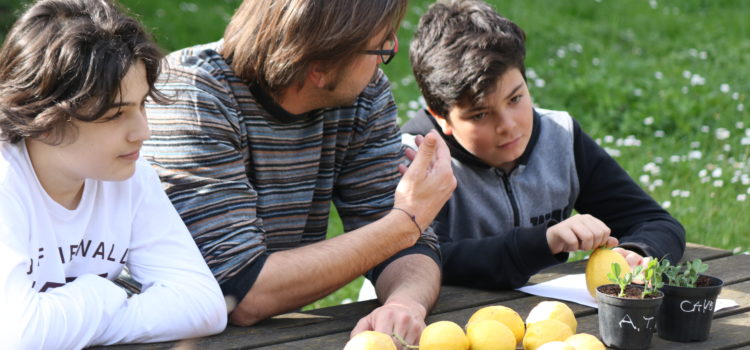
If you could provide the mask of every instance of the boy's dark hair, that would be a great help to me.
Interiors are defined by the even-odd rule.
[[[441,0],[431,6],[421,18],[410,48],[410,59],[415,77],[429,108],[435,113],[446,118],[451,107],[457,105],[481,105],[485,96],[493,91],[498,79],[511,68],[518,68],[525,79],[525,35],[522,29],[514,23],[498,14],[487,4],[478,0]]]
[[[43,136],[46,143],[57,144],[62,141],[71,118],[89,122],[99,119],[113,106],[120,91],[121,82],[130,67],[139,59],[145,65],[150,97],[163,103],[167,99],[153,87],[159,74],[162,52],[153,42],[142,26],[109,0],[41,0],[32,4],[12,27],[0,51],[0,138],[15,143],[27,137],[36,138]]]

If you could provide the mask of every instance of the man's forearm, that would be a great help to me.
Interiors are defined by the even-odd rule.
[[[392,212],[378,221],[337,237],[298,248],[274,253],[269,256],[253,286],[230,316],[232,322],[239,325],[250,325],[272,316],[304,306],[329,294],[366,272],[396,253],[413,245],[419,236],[409,218],[396,212]]]
[[[427,315],[438,299],[441,280],[440,268],[430,257],[420,254],[412,254],[401,257],[389,264],[379,277],[376,283],[376,289],[379,300],[384,304],[392,302],[420,306],[424,309],[423,318]]]

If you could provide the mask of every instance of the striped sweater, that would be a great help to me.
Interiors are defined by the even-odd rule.
[[[169,65],[157,87],[175,102],[168,105],[146,104],[153,137],[143,146],[144,155],[158,171],[167,193],[191,232],[204,257],[226,294],[244,295],[256,280],[267,254],[325,240],[332,199],[348,232],[383,217],[393,206],[395,188],[400,178],[397,167],[403,156],[396,110],[388,81],[382,71],[363,91],[352,106],[320,110],[297,116],[286,113],[260,90],[237,77],[219,52],[220,41],[173,52],[167,59]],[[397,254],[423,253],[439,261],[437,240],[430,230],[425,233],[415,246]],[[374,279],[392,258],[374,269],[368,277]]]

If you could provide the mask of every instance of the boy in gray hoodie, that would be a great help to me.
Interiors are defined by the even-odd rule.
[[[633,266],[644,263],[651,257],[666,257],[674,262],[681,258],[685,245],[685,229],[633,181],[617,163],[581,129],[578,123],[566,112],[534,108],[525,77],[525,33],[516,24],[498,14],[486,3],[475,0],[447,0],[434,3],[421,19],[410,48],[410,57],[415,77],[428,106],[402,128],[406,145],[416,135],[423,135],[432,129],[438,130],[449,146],[458,187],[433,224],[441,242],[444,283],[485,288],[514,288],[524,285],[532,275],[544,268],[566,261],[570,252],[592,249],[601,245],[613,246]],[[574,209],[581,214],[569,216]]]

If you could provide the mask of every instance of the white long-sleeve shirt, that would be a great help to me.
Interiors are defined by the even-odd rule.
[[[25,349],[76,349],[88,346],[119,343],[164,341],[194,337],[217,333],[225,329],[227,317],[224,299],[217,283],[207,267],[188,231],[163,191],[158,178],[147,162],[139,159],[134,175],[126,181],[111,182],[86,179],[80,204],[73,210],[66,209],[50,198],[37,179],[23,141],[15,144],[0,141],[0,337],[5,347]],[[143,288],[142,293],[128,298],[123,290],[112,282],[126,266]]]

